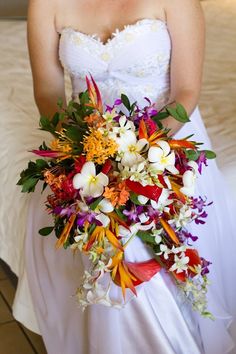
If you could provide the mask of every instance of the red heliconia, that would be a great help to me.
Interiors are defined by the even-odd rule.
[[[129,179],[128,178],[125,182],[128,188],[133,192],[139,195],[142,195],[146,197],[155,201],[159,201],[158,200],[162,192],[162,188],[159,187],[155,185],[156,186],[143,186],[138,182],[132,181]]]

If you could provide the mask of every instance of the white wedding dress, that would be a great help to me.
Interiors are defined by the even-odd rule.
[[[162,271],[153,277],[151,281],[140,286],[138,293],[138,297],[134,297],[120,310],[99,305],[92,305],[83,312],[78,308],[74,294],[84,267],[79,252],[74,257],[70,250],[55,250],[56,237],[40,237],[37,230],[52,223],[45,210],[44,202],[46,198],[46,193],[40,194],[40,187],[32,196],[29,210],[28,227],[25,250],[26,254],[26,271],[31,292],[38,324],[49,354],[197,354],[220,354],[229,353],[233,347],[233,340],[226,330],[233,318],[229,314],[235,310],[232,281],[236,273],[236,266],[227,256],[235,247],[236,234],[234,227],[234,216],[236,209],[229,200],[222,176],[214,161],[210,161],[209,166],[198,179],[196,195],[207,196],[209,201],[213,200],[214,204],[208,208],[209,215],[206,224],[201,226],[191,225],[190,230],[200,238],[197,244],[201,255],[212,262],[210,277],[212,283],[209,292],[209,309],[215,316],[215,321],[201,318],[198,314],[193,312],[181,296],[168,274]],[[133,101],[137,100],[140,105],[145,105],[144,97],[148,97],[161,108],[168,100],[171,47],[171,41],[166,24],[160,20],[150,19],[143,19],[114,33],[111,39],[104,44],[95,36],[84,34],[71,28],[64,28],[61,32],[59,54],[62,64],[71,77],[74,98],[86,88],[85,75],[92,74],[100,88],[104,102],[110,104],[124,92]],[[204,142],[206,148],[212,148],[197,108],[191,116],[191,121],[180,130],[176,137],[184,137],[194,133],[195,140]],[[145,245],[133,242],[126,256],[131,261],[141,261],[151,257]]]

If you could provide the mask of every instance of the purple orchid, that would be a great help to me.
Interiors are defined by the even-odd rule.
[[[90,224],[94,223],[98,226],[102,226],[102,223],[98,220],[96,218],[97,214],[94,212],[90,211],[88,212],[81,212],[77,214],[77,224],[79,227],[83,227],[85,222],[87,221]]]
[[[202,150],[199,156],[199,157],[196,162],[198,165],[198,170],[201,175],[202,172],[202,168],[203,164],[206,166],[208,166],[207,161],[205,154],[204,150],[203,152]]]
[[[197,209],[200,214],[203,211],[204,207],[209,206],[213,204],[213,202],[206,203],[206,196],[204,200],[201,196],[198,198],[192,198],[192,207],[193,209]]]
[[[208,261],[202,257],[201,256],[202,266],[202,270],[201,275],[203,276],[209,273],[209,268],[208,268],[210,264],[211,266],[212,262]]]
[[[197,216],[194,220],[196,224],[205,224],[206,221],[202,220],[203,218],[207,218],[208,214],[207,215],[206,211],[203,211],[202,213]]]
[[[69,217],[68,218],[75,212],[75,208],[72,204],[72,206],[68,207],[57,206],[53,209],[53,213],[62,217],[65,216]]]
[[[129,222],[136,222],[138,221],[138,217],[143,211],[143,206],[135,206],[130,210],[126,210],[126,208],[123,212],[124,215],[128,217]]]
[[[198,237],[198,236],[193,235],[193,234],[186,230],[182,230],[182,236],[184,236],[184,238],[188,240],[190,239],[194,242],[197,241]]]

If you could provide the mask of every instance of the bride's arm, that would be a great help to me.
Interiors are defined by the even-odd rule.
[[[185,107],[189,115],[193,112],[198,103],[201,86],[205,41],[205,26],[203,13],[199,0],[166,0],[166,13],[168,28],[170,33],[172,44],[171,66],[170,81],[171,79],[170,87],[171,89],[169,102],[179,102]],[[169,117],[164,121],[164,125],[171,129],[171,134],[176,133],[183,125],[171,117]]]
[[[64,77],[63,70],[58,57],[58,52],[59,36],[55,28],[55,6],[53,0],[30,0],[28,10],[28,26],[27,30],[28,34],[28,44],[33,80],[35,101],[39,110],[40,114],[50,117],[54,114],[57,109],[57,103],[59,96],[66,105],[64,83]]]

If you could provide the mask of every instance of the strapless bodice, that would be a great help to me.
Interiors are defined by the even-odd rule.
[[[113,33],[111,38],[104,44],[97,35],[89,35],[68,27],[63,29],[62,28],[59,48],[59,55],[62,65],[68,72],[71,78],[72,84],[73,97],[86,88],[85,76],[91,74],[98,84],[103,96],[103,101],[109,104],[123,93],[127,94],[133,102],[135,100],[141,104],[145,102],[144,97],[148,97],[153,101],[158,101],[158,106],[163,106],[166,102],[169,96],[169,69],[171,50],[171,43],[169,34],[166,23],[160,20],[154,19],[143,19],[131,25],[127,25],[121,30],[117,30]]]

